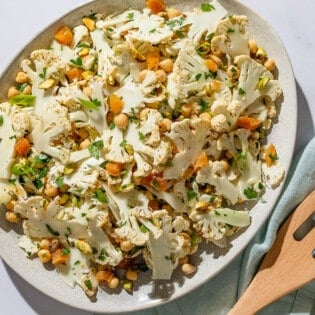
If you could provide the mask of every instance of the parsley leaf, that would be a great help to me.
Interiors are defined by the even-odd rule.
[[[100,100],[96,99],[94,99],[91,101],[86,100],[81,98],[78,98],[79,101],[81,105],[89,109],[95,110],[99,108],[101,105],[101,104]]]
[[[60,236],[59,232],[53,230],[50,225],[46,224],[46,229],[47,227],[48,232],[55,236]]]
[[[4,118],[3,115],[0,115],[0,126],[3,126],[4,122]]]
[[[92,290],[92,284],[90,280],[88,279],[89,280],[85,280],[84,283],[88,290]]]
[[[257,191],[252,188],[254,187],[246,187],[248,188],[244,189],[244,194],[247,198],[248,199],[254,199],[258,197],[258,195]]]
[[[195,80],[198,81],[199,81],[200,77],[201,79],[202,74],[200,73],[199,73],[195,75]]]
[[[110,122],[109,127],[110,130],[113,130],[115,127],[115,123],[114,122]]]
[[[239,88],[238,93],[240,95],[244,95],[245,93],[245,91],[241,88]]]
[[[130,13],[128,13],[127,17],[129,20],[133,20],[134,18],[134,13],[132,12]]]
[[[235,30],[231,28],[228,28],[227,31],[227,33],[231,33],[235,32]]]
[[[44,67],[42,71],[43,72],[39,74],[39,77],[43,79],[47,78],[46,77],[47,69],[47,67]]]
[[[209,12],[213,10],[215,10],[215,8],[212,4],[206,3],[202,3],[200,8],[202,8],[200,9],[204,12]]]
[[[100,157],[100,153],[104,146],[103,140],[99,140],[95,142],[91,144],[90,144],[88,148],[91,155],[93,157],[97,159],[101,158]]]
[[[63,186],[63,182],[64,178],[63,176],[60,176],[56,178],[56,181],[55,181],[58,187],[59,188]]]
[[[108,201],[105,191],[102,191],[104,190],[98,188],[98,189],[95,190],[94,194],[94,198],[95,198],[99,201],[103,203],[107,203]]]
[[[75,59],[70,59],[70,62],[78,67],[82,67],[83,65],[82,59],[79,57]]]
[[[156,31],[155,27],[154,29],[152,29],[148,32],[150,33],[154,33]]]
[[[144,134],[140,131],[138,132],[139,140],[141,140],[141,141],[145,139],[145,138]]]
[[[189,201],[197,197],[197,192],[193,190],[188,190],[187,193],[187,197]]]

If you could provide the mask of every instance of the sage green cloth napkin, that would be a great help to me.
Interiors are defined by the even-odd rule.
[[[129,314],[146,315],[154,315],[158,314],[165,315],[224,315],[228,312],[248,285],[253,277],[260,263],[263,256],[270,248],[274,240],[279,226],[290,213],[311,191],[315,189],[315,138],[313,138],[305,148],[295,156],[289,172],[287,178],[283,192],[271,216],[258,233],[254,239],[240,255],[218,275],[207,283],[196,290],[185,296],[169,303],[161,306],[143,311],[134,312]],[[260,315],[315,314],[315,283],[310,283],[299,290],[273,303],[260,312]]]

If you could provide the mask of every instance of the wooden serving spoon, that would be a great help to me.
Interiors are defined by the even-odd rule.
[[[275,242],[264,258],[259,270],[254,278],[245,292],[227,315],[253,315],[272,302],[282,297],[315,279],[315,189],[297,208],[290,216],[281,227],[277,235]]]

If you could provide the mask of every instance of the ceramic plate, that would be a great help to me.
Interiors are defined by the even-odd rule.
[[[137,282],[132,295],[127,293],[123,290],[118,292],[104,291],[98,291],[97,301],[93,303],[88,299],[80,288],[71,289],[65,285],[55,271],[47,271],[37,259],[32,260],[26,259],[23,252],[17,245],[20,231],[13,229],[4,219],[4,211],[0,211],[0,255],[7,264],[28,282],[45,294],[69,305],[93,312],[121,312],[132,311],[156,306],[177,298],[193,290],[213,277],[225,267],[239,252],[243,250],[270,214],[280,193],[282,186],[272,191],[268,190],[264,196],[266,203],[258,202],[251,211],[252,223],[247,229],[232,240],[227,249],[223,250],[209,244],[203,247],[194,257],[198,269],[194,276],[189,278],[185,277],[178,271],[173,274],[171,281],[151,281],[149,272]],[[294,77],[288,56],[278,36],[267,22],[251,10],[240,3],[229,0],[219,0],[230,14],[245,14],[249,19],[249,34],[276,60],[279,71],[279,79],[284,95],[281,105],[280,113],[269,137],[269,141],[275,144],[282,164],[287,172],[292,158],[295,141],[297,114],[297,103]],[[54,34],[59,27],[65,24],[72,26],[80,23],[81,17],[92,12],[100,12],[105,16],[126,9],[131,6],[135,8],[143,7],[144,0],[124,1],[95,0],[79,7],[68,13],[43,31],[28,44],[6,69],[0,80],[0,99],[5,100],[7,89],[13,84],[18,64],[35,49],[48,47]],[[167,0],[167,5],[176,7],[185,11],[200,6],[201,1],[185,0],[176,1]]]

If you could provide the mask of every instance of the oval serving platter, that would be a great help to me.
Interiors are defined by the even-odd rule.
[[[5,211],[0,211],[0,243],[5,245],[0,246],[0,257],[26,281],[42,292],[55,299],[68,305],[93,312],[111,313],[133,311],[160,305],[184,295],[195,289],[213,277],[232,261],[246,246],[269,216],[283,187],[283,182],[276,190],[267,190],[264,196],[266,203],[258,202],[251,210],[252,221],[250,226],[231,240],[227,249],[220,249],[210,244],[204,245],[193,257],[198,268],[193,277],[186,278],[179,272],[174,272],[171,281],[151,281],[149,272],[141,276],[134,287],[133,294],[129,294],[123,290],[115,291],[99,291],[96,302],[92,303],[78,287],[74,289],[68,288],[55,271],[47,271],[38,260],[30,260],[24,257],[23,251],[18,247],[18,238],[21,231],[15,230],[6,222],[4,217]],[[268,141],[275,144],[282,164],[287,173],[293,154],[297,122],[297,103],[294,77],[289,59],[281,40],[269,24],[253,11],[237,1],[225,0],[218,1],[228,10],[229,14],[239,14],[246,15],[249,20],[248,31],[251,38],[255,38],[258,43],[265,48],[269,56],[275,59],[279,70],[279,80],[284,95],[277,121],[273,125]],[[64,25],[74,26],[80,23],[82,16],[95,12],[102,13],[104,17],[110,14],[121,12],[130,7],[137,9],[143,8],[144,2],[139,0],[121,1],[95,0],[76,8],[59,19],[36,36],[14,59],[1,76],[0,81],[0,100],[6,100],[6,92],[13,83],[20,62],[36,49],[49,47],[51,41],[57,29]],[[166,0],[167,5],[186,11],[201,5],[201,1],[181,0]]]

